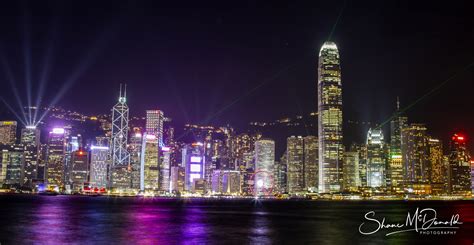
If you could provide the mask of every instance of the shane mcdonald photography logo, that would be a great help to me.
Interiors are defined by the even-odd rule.
[[[408,232],[415,232],[424,235],[455,235],[457,231],[463,223],[460,220],[459,214],[453,214],[450,219],[444,220],[438,219],[436,209],[428,208],[421,209],[417,208],[415,212],[412,213],[408,212],[404,223],[394,223],[386,220],[385,217],[376,217],[375,211],[367,212],[364,216],[365,220],[359,227],[359,232],[364,235],[371,235],[380,232],[386,232],[385,236],[393,235]]]

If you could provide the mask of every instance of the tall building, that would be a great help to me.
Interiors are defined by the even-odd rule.
[[[97,188],[101,189],[103,188],[107,188],[109,179],[108,171],[109,173],[110,163],[109,155],[110,151],[108,146],[91,146],[91,153],[90,172],[90,176],[89,183],[92,188]]]
[[[359,152],[356,151],[354,152],[349,151],[344,153],[344,166],[343,170],[344,180],[344,189],[348,191],[358,191],[358,190],[361,185],[359,171]]]
[[[89,178],[89,157],[88,152],[87,152],[82,149],[80,149],[73,152],[71,160],[72,166],[70,174],[70,178],[72,186],[72,190],[76,192],[77,192],[81,191],[85,183],[88,183]]]
[[[304,193],[309,191],[314,192],[317,190],[317,179],[318,147],[318,141],[316,136],[297,137],[293,136],[288,138],[287,139],[287,149],[286,153],[287,169],[287,187],[290,194]]]
[[[316,192],[318,187],[318,160],[319,162],[318,153],[319,155],[318,146],[318,138],[315,136],[307,136],[303,138],[304,142],[304,176],[305,190],[312,192]]]
[[[472,192],[471,191],[471,162],[470,155],[467,149],[466,144],[466,137],[461,135],[455,134],[451,140],[449,160],[449,169],[448,173],[449,179],[449,193],[453,195],[461,195],[470,196]]]
[[[373,188],[379,188],[385,186],[386,165],[386,159],[384,139],[382,131],[379,127],[374,129],[369,129],[367,136],[367,186]]]
[[[401,116],[400,111],[400,104],[397,96],[397,107],[396,114],[393,119],[390,123],[390,153],[388,161],[387,178],[387,184],[390,188],[392,192],[399,193],[403,193],[403,175],[402,152],[401,148],[402,144],[402,131],[407,125],[407,117]]]
[[[11,185],[17,185],[19,186],[23,184],[22,178],[21,177],[22,173],[22,169],[24,165],[24,150],[22,146],[22,145],[15,144],[13,145],[9,145],[8,148],[9,148],[7,154],[6,158],[7,162],[6,170],[5,183]]]
[[[428,143],[427,128],[422,124],[412,124],[402,129],[402,157],[403,165],[404,185],[408,192],[414,192],[417,194],[430,194],[430,191],[417,191],[417,186],[426,186],[430,184],[431,166],[428,157]]]
[[[170,148],[168,147],[163,146],[160,151],[161,155],[160,158],[161,156],[159,167],[160,172],[159,177],[160,186],[160,190],[163,191],[169,192],[170,188],[170,179],[171,155]]]
[[[205,156],[204,148],[204,144],[200,142],[197,142],[190,145],[186,145],[182,150],[182,160],[184,165],[185,171],[185,190],[195,192],[196,181],[199,182],[205,178],[205,171],[204,167],[206,161]]]
[[[47,148],[46,167],[46,182],[50,188],[54,188],[63,189],[65,186],[64,180],[65,166],[65,157],[66,145],[65,132],[64,128],[53,128],[49,133]]]
[[[301,193],[305,192],[304,173],[304,142],[301,136],[296,137],[292,136],[287,139],[287,152],[286,150],[287,156],[286,158],[287,162],[287,184],[289,194],[294,194]]]
[[[142,144],[143,140],[142,138],[142,134],[139,128],[134,128],[133,132],[130,138],[129,150],[130,154],[131,170],[132,168],[131,179],[131,187],[136,190],[140,189],[140,170],[141,162]]]
[[[255,142],[255,163],[254,186],[254,195],[268,195],[272,194],[274,186],[274,180],[273,171],[275,160],[275,142],[270,139],[260,139]]]
[[[328,41],[322,45],[319,53],[318,80],[318,127],[319,149],[319,193],[336,192],[341,191],[343,179],[342,167],[344,151],[342,125],[343,120],[342,105],[342,93],[341,72],[339,52],[335,43]]]
[[[22,180],[24,185],[32,187],[34,181],[38,178],[38,164],[39,160],[38,158],[39,154],[40,140],[40,130],[33,126],[26,126],[26,128],[23,128],[21,132],[21,143],[24,148],[24,165],[22,169]]]
[[[441,141],[437,139],[429,137],[428,142],[428,160],[431,167],[430,181],[432,188],[432,194],[442,194],[446,193],[448,180],[447,175],[447,167],[443,160],[443,146]]]
[[[141,161],[140,172],[140,181],[141,179],[140,190],[143,191],[157,191],[159,188],[159,151],[158,142],[156,136],[152,134],[149,135],[145,132],[143,136],[142,147]]]
[[[16,136],[17,122],[15,121],[0,121],[0,145],[3,144],[8,145],[12,145],[16,143]]]
[[[212,176],[212,182],[211,180],[212,185],[211,188],[213,193],[218,194],[240,194],[240,186],[241,188],[240,179],[240,172],[236,170],[214,170]]]
[[[158,141],[160,146],[164,145],[163,144],[163,131],[164,115],[162,111],[160,110],[146,110],[146,133],[149,135],[155,135]]]
[[[112,161],[111,176],[112,188],[117,189],[125,189],[129,188],[131,183],[130,176],[130,156],[127,149],[129,113],[129,109],[126,102],[126,85],[122,95],[122,84],[120,87],[120,92],[118,102],[112,109],[112,125],[111,148]]]

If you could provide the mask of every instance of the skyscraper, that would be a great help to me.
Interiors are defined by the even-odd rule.
[[[422,124],[416,124],[414,123],[402,129],[402,155],[403,167],[404,183],[405,189],[409,192],[413,192],[416,194],[430,194],[430,182],[431,166],[428,157],[428,143],[427,128]]]
[[[149,135],[155,135],[158,142],[161,147],[163,144],[163,129],[164,115],[162,111],[160,110],[146,110],[146,133]]]
[[[274,180],[273,171],[275,160],[275,142],[270,139],[260,139],[255,142],[255,167],[254,184],[255,182],[254,191],[254,195],[269,195],[273,191],[274,185]]]
[[[152,134],[149,135],[145,132],[143,136],[142,147],[140,173],[140,182],[141,180],[140,189],[142,191],[157,191],[159,187],[159,151],[158,142],[156,136]]]
[[[70,178],[72,186],[72,190],[76,192],[80,192],[81,191],[84,184],[88,182],[89,172],[89,161],[88,152],[84,151],[83,149],[79,149],[79,150],[73,152],[72,155],[71,162],[72,164],[70,174]]]
[[[428,160],[431,167],[430,181],[432,188],[432,194],[444,194],[447,188],[446,184],[448,183],[447,172],[447,167],[443,160],[443,146],[441,141],[437,139],[430,137],[428,140]]]
[[[384,140],[383,134],[381,128],[377,128],[373,129],[369,129],[367,136],[367,186],[373,188],[377,188],[385,186],[386,162],[386,158]]]
[[[397,96],[397,105],[396,114],[393,119],[390,123],[390,153],[388,161],[387,178],[387,184],[393,192],[398,193],[403,193],[403,175],[402,152],[401,148],[402,144],[402,131],[407,125],[407,117],[400,116],[400,104]]]
[[[322,45],[319,53],[318,80],[318,125],[319,147],[319,193],[333,192],[337,192],[341,190],[343,179],[342,168],[344,147],[342,142],[343,138],[342,127],[342,93],[341,72],[339,52],[335,43],[328,41]]]
[[[2,144],[11,145],[15,144],[16,138],[17,121],[0,121],[0,145]]]
[[[131,183],[130,176],[130,156],[127,148],[129,113],[129,109],[126,102],[126,85],[122,95],[122,85],[120,85],[120,92],[118,102],[112,109],[112,134],[111,138],[112,172],[111,180],[112,184],[112,188],[119,189],[125,189],[129,187]]]
[[[105,146],[91,146],[91,152],[90,175],[90,183],[91,187],[96,188],[107,188],[108,182],[108,173],[110,165],[109,154],[109,147]]]
[[[46,174],[46,182],[50,188],[54,188],[63,189],[65,184],[64,182],[65,162],[65,155],[66,147],[65,132],[64,128],[53,128],[49,133],[47,149]]]
[[[471,191],[471,178],[470,167],[471,169],[470,155],[467,149],[466,144],[466,137],[458,134],[453,134],[450,147],[449,164],[449,169],[448,173],[449,179],[449,193],[453,195],[461,195],[470,196],[472,192]]]
[[[286,150],[287,155],[286,160],[287,158],[287,184],[289,194],[297,193],[301,193],[305,191],[304,176],[304,142],[301,136],[297,137],[293,136],[288,138],[287,139],[287,152]]]
[[[204,180],[205,176],[205,165],[204,167],[206,161],[204,151],[204,144],[200,142],[195,142],[190,145],[186,145],[182,150],[182,162],[184,163],[185,173],[185,190],[194,192],[196,190],[192,187],[195,186],[195,182],[198,181]]]
[[[24,165],[22,169],[22,176],[23,184],[27,186],[32,186],[33,181],[38,178],[37,172],[38,174],[38,157],[40,142],[40,130],[33,126],[28,126],[22,129],[21,134],[21,144],[24,148]]]
[[[359,152],[355,151],[356,152],[351,152],[349,151],[344,153],[344,169],[343,167],[344,175],[344,189],[348,191],[357,191],[358,189],[361,185],[360,181],[359,168]]]
[[[304,178],[305,190],[311,192],[316,192],[318,187],[318,153],[319,155],[318,146],[318,138],[315,136],[307,136],[303,138],[304,142]]]

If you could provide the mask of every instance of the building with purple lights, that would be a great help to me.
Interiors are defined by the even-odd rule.
[[[184,164],[185,168],[185,191],[193,191],[194,182],[204,179],[204,173],[205,175],[204,168],[205,159],[204,152],[204,147],[203,143],[197,142],[185,146],[182,150],[182,160]]]
[[[45,178],[48,186],[53,189],[56,188],[63,189],[65,185],[64,181],[65,165],[64,166],[65,160],[66,143],[65,136],[65,132],[64,128],[53,128],[49,133],[47,148],[46,174]]]
[[[91,149],[90,177],[89,183],[92,188],[107,188],[108,182],[108,173],[110,166],[109,151],[109,147],[103,146],[92,146]]]

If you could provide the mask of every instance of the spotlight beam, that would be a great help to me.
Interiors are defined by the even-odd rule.
[[[29,14],[26,10],[23,16],[24,20],[23,25],[23,51],[25,71],[25,78],[26,90],[28,109],[28,123],[32,125],[31,103],[32,100],[31,95],[32,88],[31,83],[31,63],[32,57],[31,59],[32,54],[31,49],[31,37],[30,33],[31,31],[29,27],[29,20],[30,22]]]
[[[2,53],[0,58],[2,62],[3,67],[14,96],[15,96],[15,98],[20,110],[22,111],[23,120],[26,122],[27,120],[26,116],[23,110],[23,104],[17,88],[15,84],[16,84],[15,80],[13,75],[9,64],[4,54]],[[5,99],[4,102],[6,102]]]

